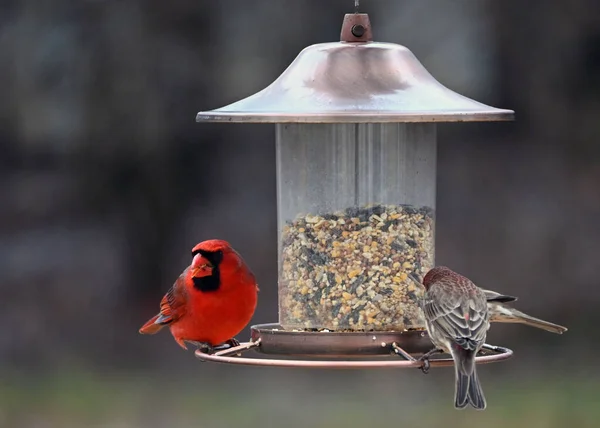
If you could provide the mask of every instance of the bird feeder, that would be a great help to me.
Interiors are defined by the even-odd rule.
[[[513,119],[514,111],[490,107],[458,94],[440,84],[407,48],[397,44],[374,42],[368,14],[345,14],[340,42],[316,44],[305,48],[285,71],[271,84],[260,92],[222,108],[197,114],[196,122],[275,123],[277,162],[278,268],[279,323],[252,326],[252,341],[212,355],[196,353],[203,360],[245,364],[323,367],[417,367],[420,363],[410,356],[433,347],[425,331],[425,323],[417,303],[425,291],[410,275],[421,277],[435,265],[436,122],[508,121]],[[239,358],[231,355],[251,347],[271,358]],[[491,355],[478,357],[480,362],[499,360],[510,357],[511,351],[503,348]],[[407,358],[382,358],[395,352]],[[431,364],[451,364],[451,360],[434,360]],[[290,355],[303,358],[294,360],[276,358]]]

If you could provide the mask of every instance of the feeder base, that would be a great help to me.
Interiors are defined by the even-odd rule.
[[[243,365],[289,367],[322,368],[424,368],[424,362],[415,358],[413,354],[420,355],[432,349],[432,345],[424,331],[394,332],[351,332],[347,333],[337,332],[299,332],[279,330],[277,323],[252,326],[252,341],[211,354],[197,350],[194,355],[202,361]],[[477,364],[497,362],[511,358],[513,353],[511,349],[486,344],[476,359]],[[427,368],[432,367],[453,366],[453,358],[431,358]],[[242,353],[250,350],[255,350],[264,354],[277,355],[285,359],[271,358],[251,358],[241,357]],[[288,359],[292,355],[300,356],[304,359]],[[406,344],[408,349],[401,345]]]

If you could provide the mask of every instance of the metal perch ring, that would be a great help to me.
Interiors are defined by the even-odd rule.
[[[202,361],[253,366],[292,367],[317,368],[340,369],[381,368],[422,368],[424,362],[416,359],[394,344],[389,345],[390,353],[397,353],[404,356],[405,360],[333,360],[285,360],[273,358],[250,358],[235,356],[254,348],[260,348],[261,339],[254,341],[242,343],[238,346],[211,354],[204,353],[199,350],[195,351],[195,356]],[[507,348],[496,346],[486,345],[485,349],[495,353],[491,355],[484,355],[476,357],[476,363],[481,364],[503,361],[513,356],[513,351]],[[429,360],[431,367],[444,367],[453,365],[453,360],[449,358],[438,358]]]

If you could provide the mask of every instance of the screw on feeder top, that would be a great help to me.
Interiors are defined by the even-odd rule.
[[[340,40],[343,42],[348,42],[361,43],[373,41],[371,26],[368,14],[355,13],[353,14],[346,14],[343,21]]]
[[[356,37],[359,38],[363,36],[365,32],[365,28],[360,24],[357,24],[353,26],[351,30],[352,34]]]

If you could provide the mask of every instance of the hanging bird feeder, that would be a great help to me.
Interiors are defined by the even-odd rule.
[[[321,367],[418,367],[422,364],[411,356],[432,349],[417,302],[425,290],[409,276],[421,277],[434,266],[435,243],[436,161],[436,122],[513,121],[514,112],[485,105],[451,91],[438,82],[406,47],[397,44],[374,42],[368,14],[346,14],[343,22],[340,42],[317,44],[305,48],[279,78],[260,92],[222,108],[197,114],[196,122],[274,123],[276,130],[277,170],[279,323],[252,326],[252,341],[210,355],[197,350],[200,360],[255,365]],[[477,357],[478,362],[491,362],[509,358],[513,351],[493,346],[492,354]],[[264,358],[239,357],[248,348],[263,354]],[[451,359],[431,360],[431,366],[453,364]]]

